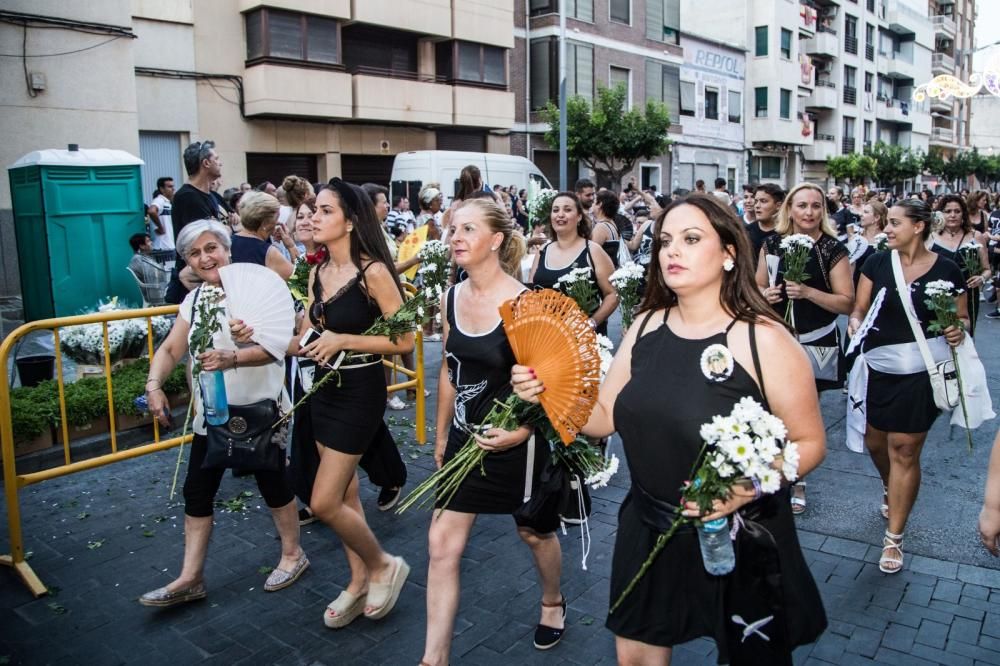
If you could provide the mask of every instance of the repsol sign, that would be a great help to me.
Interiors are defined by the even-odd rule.
[[[739,62],[736,57],[702,49],[698,49],[695,53],[693,64],[736,76],[742,76],[739,67]]]

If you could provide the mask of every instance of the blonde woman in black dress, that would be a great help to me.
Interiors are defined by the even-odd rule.
[[[819,464],[825,454],[825,435],[809,363],[801,348],[755,287],[753,259],[746,234],[733,212],[712,195],[692,195],[669,205],[656,219],[649,285],[640,314],[620,345],[584,433],[597,438],[620,432],[633,485],[621,508],[612,569],[610,599],[617,600],[653,548],[658,536],[670,527],[683,484],[701,449],[700,427],[717,415],[727,415],[742,397],[752,397],[787,425],[789,439],[799,444],[799,474],[807,474]],[[789,664],[795,646],[814,641],[827,625],[820,596],[799,548],[786,488],[758,498],[743,482],[736,482],[728,502],[717,501],[703,522],[738,513],[746,524],[756,523],[772,535],[766,546],[752,536],[753,528],[736,531],[736,570],[723,577],[706,573],[694,528],[680,528],[622,604],[608,617],[607,625],[615,634],[619,664],[669,664],[672,646],[703,636],[715,638],[721,661],[736,664]],[[724,345],[733,362],[731,372],[718,378],[703,367],[702,353],[712,345]],[[524,366],[515,366],[511,379],[520,398],[535,401],[544,387]],[[699,518],[697,504],[687,503],[684,515]],[[762,566],[779,571],[781,576],[763,576],[756,567]],[[746,631],[749,624],[761,631]]]
[[[486,418],[496,400],[504,400],[511,394],[510,373],[515,361],[498,313],[500,305],[526,289],[516,278],[525,247],[505,211],[490,200],[471,199],[455,210],[448,233],[455,263],[470,276],[448,290],[443,309],[444,353],[439,383],[435,461],[439,467],[454,456]],[[478,514],[513,514],[536,484],[550,451],[544,440],[534,438],[528,425],[509,431],[493,428],[476,437],[480,447],[488,452],[483,461],[484,473],[470,472],[446,507],[436,511],[428,533],[430,557],[427,581],[427,624],[425,648],[421,663],[427,666],[448,664],[455,617],[459,607],[461,558]],[[555,531],[560,521],[555,509],[529,519],[515,518],[519,536],[532,550],[541,588],[541,615],[534,639],[536,649],[553,648],[562,637],[566,607],[560,588],[561,550]]]

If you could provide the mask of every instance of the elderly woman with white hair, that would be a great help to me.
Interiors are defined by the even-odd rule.
[[[254,263],[265,266],[273,270],[286,281],[291,277],[294,271],[294,263],[300,252],[291,236],[278,221],[280,206],[278,199],[263,192],[248,192],[240,199],[239,212],[242,230],[232,236],[232,263]],[[275,233],[284,245],[291,257],[291,262],[271,241]]]
[[[192,385],[195,403],[192,427],[194,433],[183,490],[185,505],[184,535],[185,539],[184,559],[180,575],[167,585],[142,595],[138,601],[145,606],[168,607],[206,597],[204,565],[213,524],[213,504],[225,470],[221,468],[203,468],[207,447],[205,412],[200,392]],[[220,330],[213,335],[212,349],[196,357],[205,371],[222,371],[229,403],[247,404],[279,396],[286,409],[291,406],[283,390],[283,359],[273,357],[258,344],[235,344],[226,322],[220,322]],[[266,591],[276,591],[294,583],[310,563],[300,545],[297,509],[285,471],[255,471],[258,487],[272,514],[281,542],[281,559],[263,586]],[[170,425],[170,406],[162,387],[167,375],[188,353],[195,318],[199,316],[196,303],[203,288],[198,288],[188,294],[180,305],[180,312],[169,334],[152,359],[146,389],[149,409],[165,427]],[[220,268],[230,263],[231,236],[225,225],[213,220],[199,220],[186,225],[176,239],[177,250],[205,286],[221,287]]]

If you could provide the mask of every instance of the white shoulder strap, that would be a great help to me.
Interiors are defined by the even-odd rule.
[[[905,282],[899,257],[897,250],[891,250],[891,257],[892,266],[897,290],[913,334],[926,366],[928,373],[933,375],[937,372],[937,368],[932,357],[922,330],[916,318],[910,292]]]

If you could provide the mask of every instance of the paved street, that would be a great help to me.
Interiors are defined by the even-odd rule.
[[[0,570],[0,664],[184,664],[200,662],[262,664],[416,664],[421,655],[425,617],[427,513],[412,511],[400,516],[376,512],[373,488],[363,480],[363,499],[374,531],[389,551],[403,554],[414,569],[396,610],[382,623],[360,619],[341,632],[325,629],[320,615],[348,577],[340,543],[326,527],[315,524],[303,529],[303,544],[313,564],[300,583],[272,595],[262,590],[267,571],[279,559],[274,527],[252,480],[225,477],[206,574],[209,599],[162,612],[142,607],[135,600],[141,593],[168,582],[178,572],[182,554],[182,507],[167,498],[177,452],[170,451],[27,488],[22,494],[23,523],[31,564],[53,593],[35,601],[9,571]],[[843,447],[843,396],[837,391],[822,398],[830,449],[823,466],[809,477],[809,511],[799,519],[800,538],[824,598],[831,626],[818,642],[796,652],[799,664],[1000,664],[1000,565],[979,545],[976,527],[994,421],[975,434],[976,451],[968,455],[961,431],[951,437],[943,418],[934,427],[923,455],[923,487],[906,533],[906,571],[892,577],[879,573],[876,564],[884,522],[877,514],[880,485],[868,459]],[[453,664],[614,664],[613,637],[602,627],[608,604],[608,576],[618,508],[628,489],[625,466],[609,487],[595,493],[588,571],[580,570],[580,530],[571,527],[563,538],[564,592],[569,602],[568,630],[562,644],[547,654],[532,649],[531,634],[538,617],[539,593],[528,549],[520,543],[510,518],[480,517],[463,561],[463,590],[453,649]],[[413,446],[412,411],[389,414],[414,484],[432,469],[431,447]],[[978,349],[986,364],[993,396],[1000,396],[1000,322],[981,321]],[[674,664],[715,664],[714,645],[702,639],[676,648]],[[440,343],[427,343],[428,377],[436,377]],[[0,529],[0,541],[6,549],[6,523]]]

